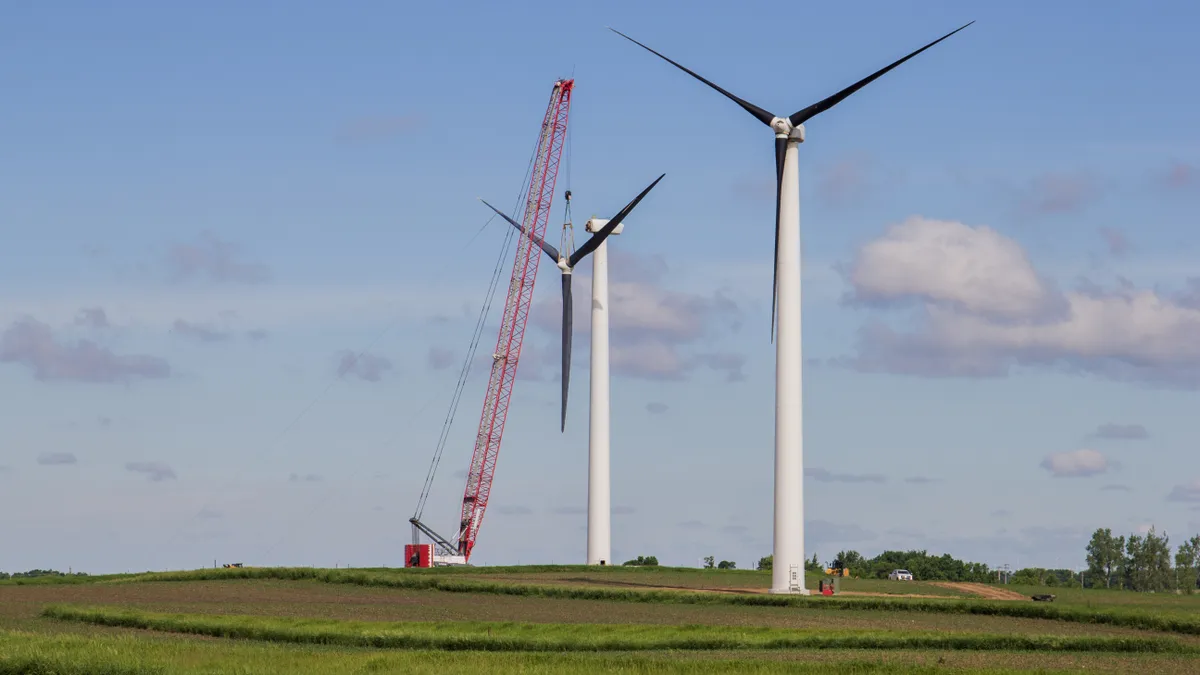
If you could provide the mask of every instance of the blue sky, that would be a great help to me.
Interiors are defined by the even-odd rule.
[[[611,214],[662,171],[668,174],[613,243],[613,556],[657,555],[663,563],[690,564],[709,554],[747,566],[771,550],[773,348],[768,341],[773,177],[770,133],[729,102],[603,28],[613,25],[776,114],[790,114],[972,18],[979,22],[810,122],[801,158],[805,298],[807,551],[829,560],[838,549],[926,548],[996,565],[1081,566],[1087,535],[1098,526],[1131,533],[1152,523],[1178,541],[1200,530],[1200,473],[1193,420],[1200,373],[1200,290],[1195,227],[1200,195],[1200,146],[1190,68],[1200,54],[1187,32],[1198,12],[1191,3],[924,3],[920,11],[860,1],[773,20],[778,5],[559,4],[407,6],[397,3],[210,2],[201,10],[143,2],[56,2],[10,8],[0,29],[0,234],[0,570],[54,567],[102,572],[204,566],[214,559],[252,564],[396,565],[488,279],[506,234],[475,197],[512,206],[555,78],[575,76],[569,164],[562,171],[551,228],[562,221],[561,189],[574,190],[574,221]],[[557,432],[557,286],[544,264],[490,507],[474,558],[481,563],[582,562],[586,497],[587,321],[580,313],[568,432]],[[425,516],[447,531],[455,520],[486,379],[474,369]],[[366,350],[378,359],[339,378],[341,355]],[[587,295],[589,270],[581,269],[575,293]],[[483,338],[490,350],[498,309]]]

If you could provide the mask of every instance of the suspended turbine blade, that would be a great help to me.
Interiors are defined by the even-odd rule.
[[[783,173],[787,144],[787,138],[776,138],[775,145],[775,154],[777,174],[776,208],[773,277],[771,323],[771,337],[772,343],[775,332],[775,326],[777,295],[778,249],[779,243],[782,187]]]
[[[797,112],[790,116],[790,120],[793,125],[798,125],[831,108],[859,90],[903,63],[944,40],[974,23],[972,21],[883,68],[865,78],[829,97]]]
[[[775,116],[761,108],[731,93],[682,65],[619,31],[609,27],[611,31],[647,50],[690,75],[736,103],[756,118],[769,126]]]
[[[666,176],[662,174],[619,212],[598,232],[591,237],[578,249],[572,254],[568,261],[568,266],[573,268],[578,262],[591,253],[611,234],[622,221],[655,186]]]
[[[567,407],[570,373],[573,322],[572,273],[563,273],[562,280],[563,318],[562,323],[562,373],[561,377],[562,391],[561,416],[561,431],[565,433],[565,422]]]
[[[534,242],[557,264],[560,257],[558,250],[539,237],[529,232],[520,224],[484,200],[479,200],[494,211],[494,212],[527,236]]]

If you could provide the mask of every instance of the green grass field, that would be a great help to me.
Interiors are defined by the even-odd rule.
[[[1056,603],[983,599],[977,595],[995,589],[871,580],[842,580],[842,597],[790,597],[765,594],[770,576],[760,572],[657,568],[592,568],[568,566],[418,570],[370,569],[340,570],[249,568],[98,577],[22,579],[0,582],[0,673],[145,673],[588,672],[656,673],[761,672],[1071,672],[1083,669],[1107,672],[1188,673],[1200,659],[1200,597],[1093,590],[1056,590]],[[1025,596],[1045,589],[1003,588]]]

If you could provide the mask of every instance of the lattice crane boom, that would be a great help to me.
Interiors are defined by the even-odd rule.
[[[469,560],[480,529],[489,499],[531,304],[540,256],[532,239],[518,236],[509,286],[473,453],[464,491],[458,532],[456,538],[458,554]],[[574,81],[569,79],[556,82],[546,111],[536,152],[522,219],[525,228],[540,238],[545,236],[566,135],[570,104]]]

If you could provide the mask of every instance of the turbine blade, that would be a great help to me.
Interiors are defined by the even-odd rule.
[[[777,174],[776,209],[773,272],[772,304],[771,315],[771,341],[773,342],[775,331],[776,308],[777,298],[777,276],[778,268],[781,204],[783,172],[788,139],[784,138],[776,138],[775,147],[775,154]]]
[[[531,239],[535,243],[556,263],[559,261],[560,255],[557,249],[539,237],[529,232],[520,224],[484,200],[479,200],[494,211],[494,212]]]
[[[972,21],[881,69],[854,84],[823,100],[799,111],[790,116],[790,120],[793,125],[798,125],[831,108],[870,83],[910,59],[974,23]]]
[[[561,432],[565,432],[565,422],[567,407],[570,373],[572,337],[573,325],[572,274],[566,272],[562,277],[563,319],[562,324],[562,373],[561,377],[562,391],[561,416]]]
[[[568,261],[568,266],[573,268],[578,262],[591,253],[611,234],[622,221],[655,186],[666,176],[662,174],[621,210],[598,232],[591,237],[578,249],[572,254]]]
[[[756,118],[765,124],[770,125],[775,116],[761,108],[731,93],[689,69],[638,41],[610,27],[611,31],[647,50],[690,75],[736,103]]]

